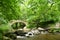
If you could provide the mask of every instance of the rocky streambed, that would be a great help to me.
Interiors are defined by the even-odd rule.
[[[8,40],[58,40],[59,39],[60,40],[59,36],[60,38],[60,33],[56,34],[49,33],[48,31],[41,28],[37,29],[33,30],[35,29],[33,29],[27,32],[26,32],[22,30],[18,30],[14,32],[7,33],[3,36],[8,37],[4,39]],[[57,39],[55,39],[55,38],[56,38]]]

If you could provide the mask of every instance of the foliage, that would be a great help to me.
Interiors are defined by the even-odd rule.
[[[20,9],[19,11],[19,6],[18,2],[19,4],[18,0],[0,0],[0,16],[1,14],[0,18],[1,17],[6,20],[9,21],[13,19],[18,19],[20,15],[19,16]]]
[[[59,3],[60,5],[59,0],[49,0],[51,1],[47,0],[37,0],[39,1],[35,0],[33,1],[31,0],[26,0],[28,1],[23,1],[22,5],[24,5],[22,7],[24,8],[20,8],[25,11],[21,13],[23,13],[23,16],[26,16],[23,18],[26,18],[26,21],[29,23],[30,27],[35,27],[40,26],[42,27],[44,25],[44,26],[49,24],[57,22],[58,21],[60,21],[60,17],[59,19],[60,16],[59,5],[60,7]],[[49,22],[50,22],[51,23],[49,23]],[[41,26],[41,25],[42,25],[42,26]]]
[[[11,27],[7,24],[10,20],[22,20],[28,22],[28,23],[27,27],[32,28],[37,27],[41,27],[45,28],[48,27],[49,24],[54,24],[55,22],[59,22],[60,20],[60,0],[37,0],[39,1],[35,0],[31,1],[33,0],[0,0],[0,33],[3,33],[1,32],[6,31],[11,29],[13,28],[9,28]],[[5,25],[2,25],[3,24]]]
[[[50,28],[49,32],[54,33],[60,33],[60,28]]]
[[[0,17],[1,20],[2,18],[4,23],[11,21],[10,20],[16,19],[15,20],[21,19],[19,20],[23,20],[27,22],[28,22],[28,27],[32,28],[35,27],[41,27],[45,28],[47,26],[48,28],[48,25],[54,23],[58,21],[60,21],[60,0],[37,0],[39,1],[35,0],[31,1],[33,0],[0,0],[0,6],[1,4],[0,8],[1,9],[0,12],[1,17],[0,15],[1,19]],[[5,20],[5,21],[4,22],[4,20]]]
[[[4,24],[0,25],[0,40],[3,40],[4,33],[5,34],[9,32],[12,32],[13,31],[12,27],[7,24]]]
[[[0,31],[4,31],[8,32],[9,30],[12,31],[12,27],[7,24],[3,24],[1,25],[0,26]]]

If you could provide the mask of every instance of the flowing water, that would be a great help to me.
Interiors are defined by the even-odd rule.
[[[16,40],[60,40],[60,34],[41,34],[34,36],[30,38],[22,38]]]

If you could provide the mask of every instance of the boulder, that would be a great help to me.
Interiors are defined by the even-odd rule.
[[[27,32],[29,33],[25,34],[26,37],[33,37],[35,35],[31,32]]]

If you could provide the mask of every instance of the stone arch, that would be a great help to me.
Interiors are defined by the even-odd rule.
[[[17,23],[22,23],[26,26],[22,27],[22,29],[27,26],[27,22],[20,20],[11,20],[10,22],[10,26],[11,26]],[[18,27],[17,26],[17,28],[18,28]],[[13,27],[13,29],[14,29],[14,28]]]

